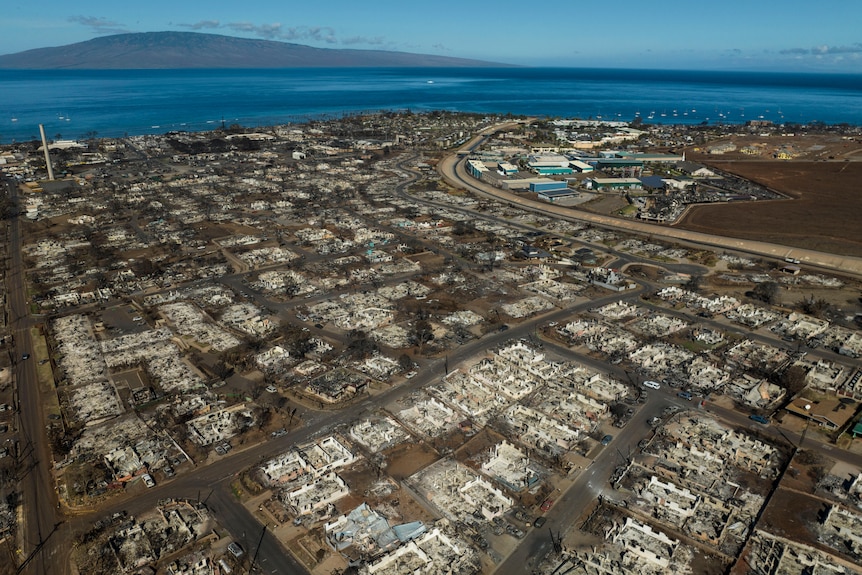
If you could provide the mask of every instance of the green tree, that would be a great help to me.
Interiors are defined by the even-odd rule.
[[[752,292],[751,291],[753,297],[762,301],[770,305],[776,303],[779,289],[779,285],[773,281],[768,281],[757,284]]]
[[[416,345],[418,345],[420,353],[421,353],[425,345],[434,339],[433,328],[427,319],[417,319],[414,324],[411,336],[412,342]]]
[[[402,371],[409,371],[413,366],[413,360],[408,354],[404,353],[399,356],[398,361],[399,366]]]
[[[807,372],[805,368],[799,365],[792,365],[780,373],[777,377],[777,383],[786,389],[788,397],[794,397],[800,393],[806,386],[806,380]]]

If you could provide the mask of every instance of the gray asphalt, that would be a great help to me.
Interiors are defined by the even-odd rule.
[[[464,167],[466,156],[451,155],[438,163],[437,168],[439,174],[449,183],[457,188],[465,188],[480,196],[493,198],[501,202],[527,210],[568,220],[586,222],[606,228],[642,234],[654,237],[732,251],[736,253],[749,254],[781,261],[790,254],[804,265],[860,279],[862,275],[862,258],[838,255],[759,241],[739,239],[708,234],[574,210],[518,196],[478,181],[467,174]],[[489,134],[503,128],[489,129],[474,138],[461,149],[470,152],[486,140]]]

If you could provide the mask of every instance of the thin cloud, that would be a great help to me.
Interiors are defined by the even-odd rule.
[[[279,23],[258,25],[245,22],[240,22],[236,23],[230,23],[225,26],[230,29],[239,32],[247,33],[266,39],[277,39],[281,37],[282,33],[282,25]]]
[[[320,42],[334,44],[338,42],[333,28],[316,26],[312,27],[302,26],[284,28],[281,23],[265,24],[255,24],[247,22],[234,22],[222,26],[234,31],[249,34],[269,40],[300,40]]]
[[[186,28],[194,30],[209,29],[216,29],[222,27],[218,20],[204,20],[206,21],[201,21],[191,24],[179,24],[180,27]]]
[[[378,46],[385,44],[385,41],[383,37],[368,38],[360,36],[355,36],[353,37],[347,38],[341,41],[341,44],[346,45],[354,45],[358,44]]]
[[[90,16],[76,16],[68,18],[70,22],[77,23],[90,28],[95,34],[100,35],[120,34],[129,32],[128,28],[123,24],[103,18]]]
[[[330,27],[309,27],[301,26],[288,28],[282,38],[286,40],[310,40],[332,44],[337,43],[336,33],[334,29]]]
[[[862,43],[854,43],[854,44],[842,46],[832,46],[826,45],[816,46],[812,48],[791,48],[782,50],[778,53],[785,55],[812,55],[817,56],[843,54],[858,54],[862,53]]]
[[[313,42],[331,44],[382,46],[388,44],[385,38],[381,36],[374,37],[354,36],[339,41],[335,29],[327,26],[303,26],[285,27],[281,23],[257,24],[250,22],[238,22],[222,23],[217,20],[204,20],[191,24],[178,24],[181,27],[193,30],[214,29],[226,29],[238,33],[249,35],[268,40]]]

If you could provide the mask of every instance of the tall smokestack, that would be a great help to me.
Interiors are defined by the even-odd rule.
[[[54,181],[54,176],[49,154],[48,145],[45,134],[44,127],[42,124],[39,124],[39,128],[43,145],[44,152],[48,175],[50,181]]]

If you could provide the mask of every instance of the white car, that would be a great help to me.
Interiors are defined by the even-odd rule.
[[[645,380],[642,385],[653,389],[660,389],[660,385],[657,381]]]
[[[152,476],[148,474],[143,474],[142,479],[147,488],[151,488],[155,486],[155,482],[152,477]]]

